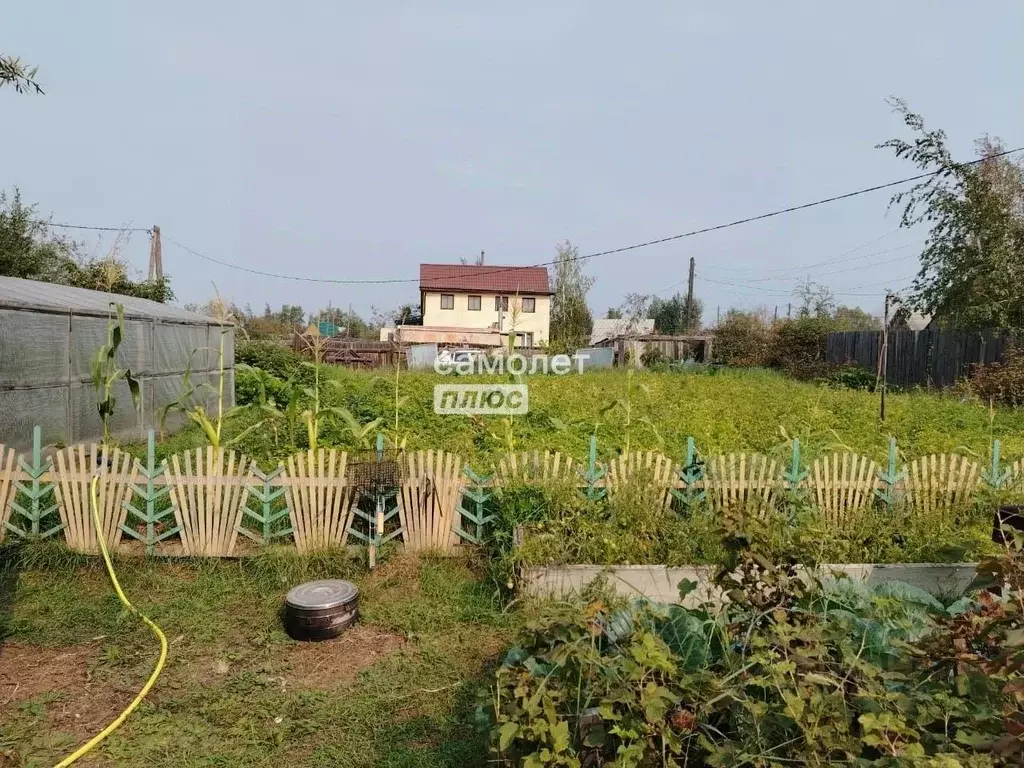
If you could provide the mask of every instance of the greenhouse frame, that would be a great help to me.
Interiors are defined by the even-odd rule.
[[[218,349],[224,341],[224,409],[234,405],[234,327],[215,319],[150,300],[16,278],[0,277],[0,443],[21,450],[31,447],[33,426],[41,426],[43,445],[68,445],[99,440],[103,430],[97,406],[98,396],[92,381],[92,361],[107,339],[108,325],[116,303],[124,307],[124,336],[118,352],[118,367],[130,369],[141,386],[137,411],[124,379],[115,388],[116,408],[109,425],[118,440],[142,440],[149,429],[159,429],[163,408],[180,397],[186,372],[190,370],[195,400],[215,409],[219,380]],[[169,431],[181,425],[186,418],[179,412],[170,413],[164,425]]]

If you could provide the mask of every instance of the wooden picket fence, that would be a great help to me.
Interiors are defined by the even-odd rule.
[[[303,554],[362,542],[374,546],[396,537],[409,549],[451,552],[464,540],[479,544],[488,517],[483,505],[497,486],[567,482],[612,501],[632,483],[654,490],[651,503],[672,514],[677,499],[698,498],[720,512],[743,510],[764,516],[791,493],[801,494],[815,506],[822,519],[838,530],[847,530],[868,511],[880,505],[907,510],[937,524],[955,524],[959,513],[973,504],[984,487],[1024,490],[1024,458],[1001,468],[995,442],[993,466],[984,468],[976,460],[956,454],[930,455],[899,463],[893,441],[887,466],[852,451],[820,455],[804,468],[795,441],[790,462],[758,453],[730,453],[687,461],[687,466],[657,451],[634,452],[598,463],[593,442],[589,461],[580,463],[559,452],[524,452],[499,458],[486,476],[473,474],[460,456],[443,450],[414,451],[399,455],[399,485],[385,498],[376,491],[377,515],[360,511],[360,500],[370,492],[355,486],[346,451],[323,448],[290,456],[266,476],[248,457],[229,450],[195,449],[156,463],[152,443],[145,463],[115,448],[106,456],[98,445],[68,447],[42,460],[38,432],[32,454],[21,455],[0,444],[0,538],[63,536],[70,548],[87,553],[97,550],[90,499],[92,479],[98,477],[98,502],[103,540],[112,549],[145,545],[145,551],[227,558],[272,540],[292,543]],[[261,532],[242,522],[246,516],[265,523]],[[129,508],[144,524],[126,521]],[[390,512],[382,518],[379,510],[390,505]],[[467,498],[478,502],[474,513]]]

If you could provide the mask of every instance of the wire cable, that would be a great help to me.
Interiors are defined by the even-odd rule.
[[[99,476],[95,475],[91,481],[90,496],[94,529],[110,580],[121,603],[132,613],[142,620],[158,638],[160,645],[160,654],[154,670],[138,694],[119,716],[95,736],[70,755],[58,763],[54,768],[66,768],[88,753],[118,728],[139,705],[150,691],[161,673],[166,661],[168,646],[166,636],[159,626],[133,606],[125,594],[117,578],[104,537],[98,508],[97,491]]]
[[[846,193],[690,231],[608,250],[570,257],[569,261],[582,261],[602,256],[613,255],[751,223],[839,201],[936,176],[947,171],[939,170],[884,183]],[[276,273],[243,266],[209,256],[164,236],[166,241],[200,258],[222,266],[262,276],[304,282],[359,285],[416,283],[420,284],[451,279],[444,277],[422,279],[418,278],[355,279],[309,277]],[[559,259],[528,265],[508,267],[494,267],[476,272],[461,273],[459,277],[489,276],[530,267],[541,267],[559,263]],[[972,166],[1003,156],[1024,150],[1023,146],[959,164],[963,166]]]
[[[81,230],[96,231],[119,232],[137,233],[142,232],[152,234],[152,229],[148,228],[132,227],[116,227],[94,226],[59,223],[43,220],[36,220],[34,223],[52,227]]]

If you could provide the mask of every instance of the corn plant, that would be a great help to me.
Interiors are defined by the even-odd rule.
[[[103,427],[103,446],[111,445],[109,421],[115,410],[117,399],[114,391],[118,382],[123,380],[127,383],[134,407],[138,410],[140,391],[139,383],[128,368],[119,368],[117,362],[117,354],[124,337],[124,305],[111,302],[110,306],[114,311],[114,315],[108,314],[107,341],[97,352],[92,362],[92,376],[94,389],[97,395],[97,408]]]
[[[225,411],[224,404],[225,371],[224,362],[225,336],[235,328],[235,318],[218,294],[211,304],[211,314],[222,322],[218,348],[203,347],[192,350],[182,383],[178,398],[164,407],[161,412],[160,427],[163,432],[167,416],[172,411],[178,411],[185,414],[188,419],[200,427],[210,446],[216,449],[232,447],[262,426],[262,422],[252,424],[230,439],[223,439],[223,427],[225,422],[247,410],[248,406],[235,406]],[[192,359],[198,352],[216,351],[218,362],[218,386],[215,388],[205,382],[197,386],[192,383]],[[217,398],[215,414],[208,414],[204,403],[195,396],[204,391],[214,392]]]
[[[334,407],[329,410],[340,417],[356,447],[363,450],[373,449],[374,437],[383,420],[381,416],[365,424],[360,424],[359,420],[347,409],[343,407]]]

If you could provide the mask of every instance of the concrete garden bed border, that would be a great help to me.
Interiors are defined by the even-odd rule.
[[[678,584],[685,579],[695,581],[698,586],[682,604],[691,606],[698,602],[721,600],[721,594],[712,582],[717,566],[621,565],[617,566],[583,565],[526,566],[521,573],[522,593],[537,597],[567,598],[580,593],[600,577],[616,594],[626,597],[645,597],[657,602],[679,603]],[[820,565],[814,570],[821,580],[846,576],[873,585],[895,581],[908,583],[941,598],[955,598],[964,594],[975,577],[976,564],[899,563],[895,564],[864,564]]]

